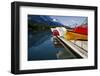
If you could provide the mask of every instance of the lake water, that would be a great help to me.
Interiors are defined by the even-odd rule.
[[[29,31],[28,34],[28,59],[29,61],[36,60],[49,60],[64,59],[73,59],[77,58],[75,55],[68,51],[71,51],[69,50],[65,50],[65,48],[61,46],[62,47],[57,47],[55,46],[53,40],[54,42],[51,32],[47,31],[49,32],[45,31],[47,32],[35,32]]]

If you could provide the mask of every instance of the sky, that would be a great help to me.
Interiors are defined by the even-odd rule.
[[[53,21],[59,22],[67,26],[73,27],[81,24],[86,20],[87,20],[88,17],[75,16],[48,16],[50,17],[54,20]]]

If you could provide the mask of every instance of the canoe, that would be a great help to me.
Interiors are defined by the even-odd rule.
[[[72,29],[73,31],[73,32],[81,34],[88,35],[88,25],[84,24],[79,26],[78,26]]]
[[[68,40],[86,40],[87,42],[88,38],[88,35],[87,35],[76,33],[72,31],[68,31],[64,34],[64,38]]]

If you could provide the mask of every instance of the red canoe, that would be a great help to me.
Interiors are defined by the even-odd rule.
[[[59,32],[57,30],[53,30],[53,36],[59,36]]]
[[[73,28],[73,32],[81,34],[88,35],[88,26],[84,24],[85,25],[76,26],[78,27]]]

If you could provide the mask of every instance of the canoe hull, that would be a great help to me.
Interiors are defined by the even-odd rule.
[[[87,41],[88,40],[88,36],[83,34],[76,33],[74,32],[69,31],[65,33],[64,38],[68,40],[86,40]]]

